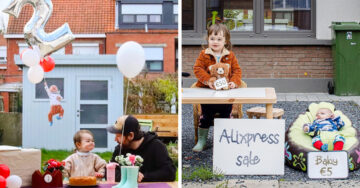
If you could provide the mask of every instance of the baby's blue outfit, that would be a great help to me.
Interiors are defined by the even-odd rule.
[[[314,132],[323,131],[337,131],[341,129],[344,125],[344,123],[341,119],[340,116],[337,117],[333,119],[329,118],[324,120],[318,119],[313,121],[312,125],[306,124],[303,126],[309,126],[309,130],[308,133],[311,132],[316,131]]]
[[[332,132],[335,131],[339,131],[343,126],[344,128],[345,123],[341,120],[340,116],[337,117],[333,119],[329,118],[324,120],[325,119],[320,119],[314,120],[312,124],[310,126],[310,123],[304,125],[304,127],[309,125],[309,129],[307,133],[311,132],[315,132],[315,135],[312,140],[312,144],[320,140],[321,141],[320,135],[318,133],[322,131],[328,131]],[[340,135],[336,135],[334,142],[340,141],[345,142],[345,138],[344,137]],[[325,145],[326,144],[322,145],[325,146]],[[327,148],[327,143],[326,146]]]

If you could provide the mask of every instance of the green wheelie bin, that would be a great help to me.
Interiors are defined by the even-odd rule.
[[[332,46],[334,65],[335,95],[344,96],[349,95],[356,96],[360,95],[360,24],[355,22],[333,22],[332,25],[333,34]]]

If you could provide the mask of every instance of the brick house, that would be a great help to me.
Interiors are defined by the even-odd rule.
[[[115,10],[115,23],[116,31],[107,33],[107,39],[106,50],[107,54],[115,54],[118,48],[123,43],[127,41],[136,41],[144,47],[146,58],[146,71],[150,73],[151,77],[155,77],[163,73],[175,73],[177,69],[177,54],[178,18],[178,0],[116,0]]]
[[[61,26],[63,23],[67,22],[76,38],[72,43],[54,53],[58,55],[115,54],[123,42],[132,40],[141,44],[145,48],[146,62],[147,66],[145,70],[151,77],[155,77],[163,73],[173,73],[177,70],[176,65],[177,60],[176,56],[177,44],[177,0],[162,0],[142,1],[136,0],[132,1],[122,0],[95,0],[90,3],[84,0],[78,0],[70,3],[64,0],[53,0],[53,12],[45,28],[46,32],[50,32]],[[23,39],[23,27],[32,15],[33,9],[30,5],[26,5],[21,12],[19,18],[10,17],[7,32],[4,36],[5,40],[0,38],[0,54],[1,56],[3,43],[7,43],[5,51],[6,51],[7,62],[2,64],[0,58],[0,72],[2,83],[4,88],[12,87],[18,91],[22,81],[22,70],[14,63],[14,55],[17,55],[28,46]],[[17,92],[13,93],[6,90],[2,91],[0,85],[0,91],[3,101],[3,111],[19,111],[19,109],[8,107],[15,106],[18,96]],[[8,99],[13,97],[13,102]]]
[[[192,77],[184,80],[184,86],[187,87],[195,81],[192,68],[202,48],[201,45],[207,44],[204,39],[207,24],[210,20],[212,11],[218,11],[221,18],[231,31],[231,40],[233,48],[243,72],[242,77],[250,87],[275,87],[277,92],[327,92],[327,83],[332,80],[334,75],[331,45],[331,31],[329,27],[332,21],[360,21],[360,13],[357,9],[360,5],[360,1],[352,0],[345,3],[333,0],[329,1],[325,0],[247,0],[241,1],[231,0],[227,1],[219,0],[183,0],[182,15],[182,65],[183,71],[191,73]]]

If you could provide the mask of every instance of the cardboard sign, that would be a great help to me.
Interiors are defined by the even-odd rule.
[[[347,178],[348,176],[349,169],[347,168],[349,167],[348,162],[348,156],[346,151],[333,151],[331,152],[309,152],[308,155],[308,172],[308,177],[317,179],[324,178]]]
[[[221,89],[228,86],[228,85],[227,81],[225,77],[221,78],[215,81],[214,84],[214,85],[216,89],[217,90]]]
[[[281,119],[219,119],[215,119],[214,132],[213,169],[214,172],[220,172],[227,175],[284,175],[284,156],[285,120]]]

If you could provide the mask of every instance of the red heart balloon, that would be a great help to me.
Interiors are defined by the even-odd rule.
[[[6,188],[6,179],[2,176],[0,174],[0,188]]]
[[[53,70],[55,66],[55,63],[54,59],[49,56],[47,56],[45,57],[40,60],[40,64],[42,67],[44,71],[45,72],[49,72]]]
[[[7,165],[3,164],[0,164],[0,176],[4,177],[6,179],[10,174],[10,170]]]

